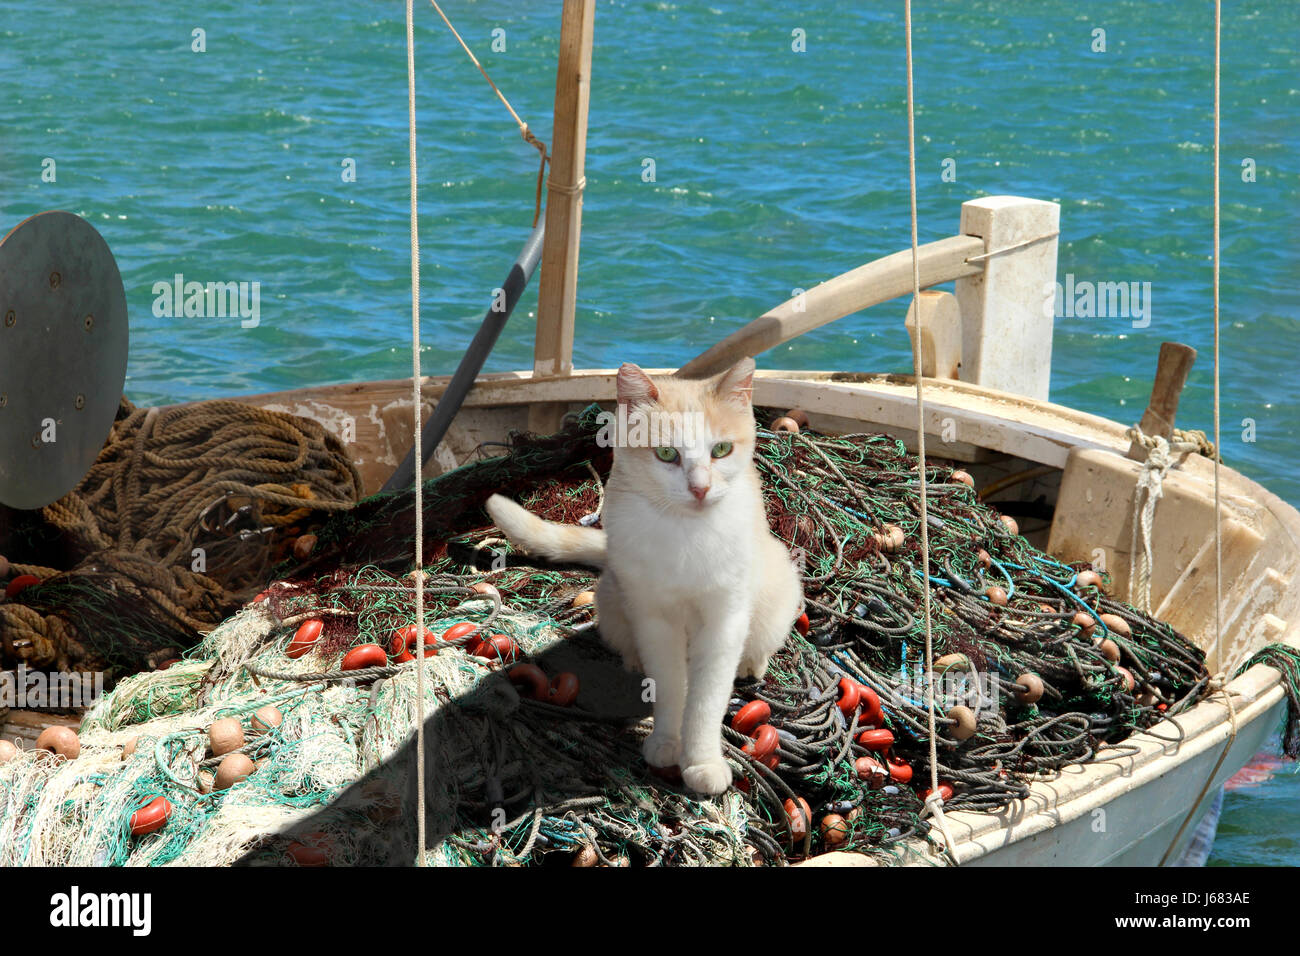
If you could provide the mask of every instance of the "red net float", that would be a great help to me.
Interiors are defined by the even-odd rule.
[[[738,732],[747,736],[751,736],[756,728],[770,719],[771,709],[767,702],[760,700],[754,700],[741,707],[732,718],[731,723],[732,728]]]
[[[845,677],[840,679],[838,686],[839,693],[837,705],[842,713],[847,717],[852,715],[858,708],[861,697],[861,685],[850,678]]]
[[[461,643],[462,648],[468,648],[477,642],[470,637],[479,631],[479,626],[471,622],[460,622],[447,629],[443,634],[441,640],[445,642]]]
[[[163,796],[158,796],[135,811],[129,819],[130,834],[138,836],[155,832],[163,828],[167,822],[172,812],[172,806]]]
[[[913,769],[906,761],[892,757],[887,759],[887,765],[890,778],[895,782],[901,784],[908,784],[912,780],[913,774]]]
[[[805,636],[809,633],[810,623],[807,613],[801,613],[794,623],[795,628],[801,636]]]
[[[792,835],[795,840],[802,840],[807,836],[812,817],[810,807],[804,798],[800,797],[796,799],[788,799],[784,802],[783,807],[787,817]]]
[[[404,663],[415,660],[415,648],[417,636],[417,627],[413,624],[395,630],[390,641],[389,653],[394,656],[396,663]],[[425,658],[437,655],[438,650],[434,634],[428,628],[420,628],[423,633],[424,654]]]
[[[370,643],[358,646],[348,651],[342,659],[341,670],[348,671],[387,665],[388,661],[388,653],[381,645]]]
[[[743,747],[743,752],[755,759],[761,761],[774,754],[779,745],[779,736],[775,727],[769,724],[764,724],[755,729],[753,736],[753,741]]]
[[[510,663],[518,658],[518,648],[514,641],[506,635],[500,634],[495,634],[477,644],[470,652],[473,656],[503,663]]]
[[[869,750],[881,752],[887,751],[893,745],[895,737],[889,729],[871,729],[862,732],[857,739],[859,744]]]
[[[329,865],[329,855],[326,848],[328,839],[323,833],[311,833],[304,837],[305,842],[292,842],[287,849],[288,856],[300,867],[323,867]]]
[[[945,803],[953,798],[954,792],[952,785],[945,782],[939,782],[938,791]],[[926,800],[930,795],[933,792],[931,788],[927,788],[921,792],[920,797],[922,801]]]
[[[549,684],[549,702],[557,706],[568,707],[575,703],[580,687],[579,677],[571,672],[563,672],[555,677]]]
[[[550,693],[550,685],[544,672],[536,665],[529,663],[522,663],[513,667],[507,672],[507,676],[511,683],[517,687],[522,694],[536,700],[547,700]]]
[[[301,658],[311,650],[318,640],[323,629],[323,622],[319,619],[312,619],[303,622],[299,626],[286,649],[286,655],[292,659]]]
[[[7,599],[11,599],[17,596],[21,592],[28,587],[40,583],[40,579],[33,575],[29,574],[23,574],[15,577],[9,582],[5,589],[5,595]]]

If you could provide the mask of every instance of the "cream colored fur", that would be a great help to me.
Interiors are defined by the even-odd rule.
[[[736,675],[763,677],[771,655],[783,645],[803,601],[800,580],[788,550],[769,530],[763,507],[760,482],[753,460],[755,431],[750,400],[754,363],[747,358],[713,381],[652,380],[636,365],[624,364],[618,373],[618,401],[631,411],[693,415],[704,426],[692,434],[678,428],[672,434],[677,461],[662,462],[651,447],[617,446],[601,516],[604,530],[545,522],[503,496],[493,496],[486,505],[496,523],[517,546],[543,557],[589,564],[604,569],[596,592],[600,632],[631,669],[644,671],[654,685],[654,729],[642,749],[652,767],[680,765],[684,782],[694,790],[715,795],[727,789],[733,776],[722,755],[721,727]],[[729,454],[713,457],[720,442],[732,445]]]

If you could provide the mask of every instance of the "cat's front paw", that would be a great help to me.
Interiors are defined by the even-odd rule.
[[[650,766],[658,768],[668,767],[678,764],[680,756],[680,738],[653,733],[643,743],[643,755],[646,761]]]
[[[682,768],[683,783],[692,790],[706,794],[714,795],[726,792],[732,781],[732,770],[725,760],[719,758],[715,760],[698,763]]]

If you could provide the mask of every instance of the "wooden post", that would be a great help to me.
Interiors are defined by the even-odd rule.
[[[956,298],[949,292],[923,288],[914,308],[909,307],[905,323],[915,350],[920,345],[923,377],[955,380],[960,378],[962,354],[962,329],[960,311]]]
[[[957,280],[955,289],[963,324],[962,380],[1045,401],[1049,392],[1054,314],[1059,206],[1050,202],[1010,196],[994,196],[966,202],[962,205],[960,233],[981,238],[985,244],[984,254],[976,260],[985,265],[982,274]]]
[[[533,371],[535,377],[565,376],[571,373],[579,252],[593,36],[596,0],[564,0],[558,61],[546,209],[545,237],[542,257]],[[558,424],[559,410],[542,406],[530,412],[530,430],[551,430]]]
[[[1181,394],[1197,354],[1194,348],[1180,343],[1164,342],[1160,348],[1157,368],[1149,403],[1139,423],[1139,427],[1144,435],[1161,437],[1171,441],[1175,423],[1176,414]],[[1137,460],[1146,460],[1147,450],[1137,442],[1132,442],[1127,457]]]

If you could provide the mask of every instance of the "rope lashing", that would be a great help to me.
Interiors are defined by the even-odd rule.
[[[534,135],[497,86],[438,4],[436,0],[430,0],[433,7],[497,96],[504,105],[519,127],[522,138],[539,152],[539,168],[536,185],[534,227],[540,218],[541,204],[546,167],[549,160],[546,145]],[[580,190],[585,183],[585,177],[575,189]],[[548,188],[559,190],[553,183],[547,183]]]

